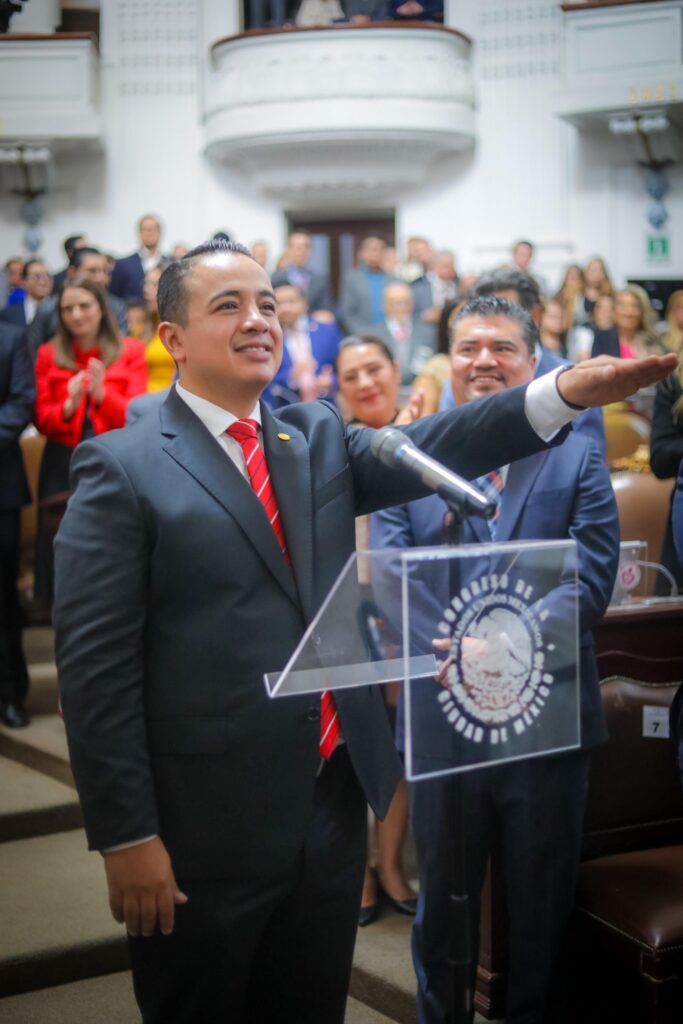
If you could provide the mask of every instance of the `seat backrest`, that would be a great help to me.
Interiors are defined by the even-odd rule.
[[[651,430],[650,425],[644,417],[630,411],[614,410],[605,411],[604,420],[606,440],[606,457],[609,464],[616,459],[632,455],[641,444],[649,444]]]
[[[655,562],[659,561],[663,541],[670,510],[672,482],[659,480],[650,473],[639,473],[622,471],[611,474],[611,480],[616,500],[622,541],[645,541],[648,545],[648,560]],[[654,588],[655,572],[650,572],[648,593],[652,593]]]
[[[672,739],[667,738],[669,709],[680,682],[660,683],[645,682],[614,675],[601,682],[602,701],[611,739],[593,753],[588,801],[584,825],[584,856],[588,857],[683,842],[683,798],[676,763],[676,750]]]

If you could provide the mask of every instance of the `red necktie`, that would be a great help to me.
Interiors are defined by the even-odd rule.
[[[258,423],[251,419],[243,419],[235,422],[225,432],[241,445],[245,460],[251,486],[263,505],[284,556],[291,567],[291,560],[287,550],[286,541],[275,495],[270,478],[264,453],[258,442]],[[328,760],[338,743],[340,730],[337,710],[330,691],[324,691],[321,696],[320,754]]]

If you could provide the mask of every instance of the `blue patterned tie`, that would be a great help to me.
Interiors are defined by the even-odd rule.
[[[500,512],[500,505],[501,497],[505,484],[504,478],[499,470],[494,470],[485,475],[477,478],[472,483],[490,500],[496,503],[496,512],[487,522],[488,527],[492,540],[495,540],[496,530]]]

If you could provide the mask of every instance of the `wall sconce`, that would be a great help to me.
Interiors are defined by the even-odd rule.
[[[30,146],[20,144],[0,146],[0,167],[3,183],[10,192],[22,198],[21,217],[25,225],[24,243],[31,254],[38,252],[42,244],[43,236],[39,226],[43,217],[43,208],[38,199],[49,191],[52,154],[46,146]]]

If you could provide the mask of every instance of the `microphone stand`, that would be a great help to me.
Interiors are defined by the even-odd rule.
[[[465,845],[465,806],[462,773],[454,773],[449,780],[449,817],[451,825],[451,891],[449,897],[449,951],[448,960],[452,970],[451,1011],[450,1024],[470,1024],[472,1017],[473,997],[471,936],[469,898],[467,890],[467,871]],[[461,544],[464,513],[462,503],[446,499],[449,509],[446,527],[446,546]],[[459,574],[452,570],[449,581],[453,592],[459,589]]]

